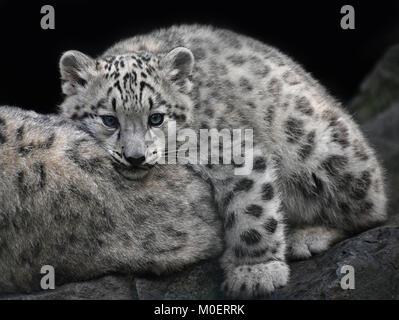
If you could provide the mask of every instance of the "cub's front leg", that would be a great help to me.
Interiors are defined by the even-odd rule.
[[[276,182],[275,169],[271,161],[262,156],[256,156],[252,172],[246,176],[236,176],[225,180],[215,187],[216,196],[224,221],[226,249],[221,259],[221,265],[225,273],[225,279],[222,288],[226,295],[233,297],[251,298],[269,293],[279,287],[286,285],[289,277],[289,268],[285,261],[286,242],[284,233],[285,226],[281,209],[281,202]]]

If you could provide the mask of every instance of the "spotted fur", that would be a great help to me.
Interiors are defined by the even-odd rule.
[[[92,59],[76,51],[65,52],[60,64],[66,98],[61,107],[62,114],[80,121],[136,179],[140,175],[126,163],[124,155],[145,151],[146,165],[159,161],[161,150],[155,138],[144,143],[143,137],[151,134],[152,129],[147,126],[148,116],[154,112],[165,113],[164,129],[169,121],[176,121],[180,130],[187,127],[197,130],[201,128],[246,128],[254,130],[254,170],[246,177],[234,176],[233,170],[241,164],[197,166],[193,167],[212,183],[216,200],[225,226],[225,252],[221,261],[226,274],[226,281],[223,287],[229,295],[251,297],[271,291],[288,282],[289,270],[285,261],[286,252],[292,257],[304,257],[328,248],[331,244],[349,233],[358,231],[384,221],[386,200],[383,184],[383,172],[374,154],[358,127],[337,101],[332,98],[323,87],[290,58],[273,48],[253,39],[225,30],[194,25],[167,28],[119,42],[97,59]],[[102,113],[112,114],[119,119],[120,129],[107,133],[99,119]],[[286,238],[286,225],[295,242]],[[324,245],[317,245],[318,238]]]

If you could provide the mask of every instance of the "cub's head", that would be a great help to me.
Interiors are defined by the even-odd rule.
[[[132,52],[127,54],[112,56],[108,56],[95,60],[78,51],[69,51],[63,54],[60,61],[60,69],[62,81],[62,89],[66,97],[60,108],[63,115],[82,122],[84,126],[104,147],[110,154],[115,162],[118,170],[128,178],[135,179],[144,177],[152,166],[163,157],[164,145],[168,127],[173,123],[178,130],[188,124],[191,118],[192,101],[189,96],[192,85],[191,80],[194,64],[194,57],[190,50],[180,47],[161,55],[144,52]]]

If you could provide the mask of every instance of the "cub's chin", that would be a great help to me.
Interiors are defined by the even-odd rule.
[[[120,174],[125,178],[131,180],[139,180],[144,178],[149,173],[151,168],[149,167],[133,167],[119,166],[115,166],[116,170]]]

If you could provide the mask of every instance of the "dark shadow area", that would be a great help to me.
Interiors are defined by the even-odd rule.
[[[309,1],[297,3],[292,1],[235,3],[225,1],[179,2],[113,1],[104,3],[92,1],[1,1],[0,6],[0,27],[1,41],[0,58],[1,64],[0,91],[0,104],[15,105],[43,112],[52,112],[61,99],[58,69],[58,60],[62,52],[71,49],[77,49],[95,56],[99,54],[116,41],[128,37],[160,27],[183,23],[193,23],[210,24],[228,28],[251,36],[276,46],[296,59],[337,97],[345,102],[353,96],[360,82],[390,45],[399,42],[399,3],[395,1],[374,2],[356,1],[345,1],[323,2]],[[341,13],[340,8],[345,4],[352,4],[356,11],[356,30],[342,30],[340,26]],[[41,15],[40,10],[46,3],[55,7],[56,30],[42,30],[40,26]]]

